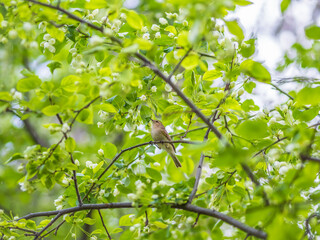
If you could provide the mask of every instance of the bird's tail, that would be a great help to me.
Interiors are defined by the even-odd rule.
[[[182,167],[181,163],[180,162],[176,156],[175,153],[171,153],[173,154],[169,153],[173,160],[175,164],[175,165],[177,168]]]

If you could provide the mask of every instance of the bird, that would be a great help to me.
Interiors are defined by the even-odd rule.
[[[169,135],[164,126],[159,120],[155,120],[151,119],[152,122],[151,135],[154,141],[172,141],[171,137]],[[175,153],[176,151],[175,147],[174,147],[173,143],[161,143],[157,144],[160,149],[163,149],[170,155],[174,162],[176,167],[178,168],[182,166]]]

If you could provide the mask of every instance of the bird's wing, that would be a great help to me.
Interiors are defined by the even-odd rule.
[[[162,133],[165,135],[168,140],[168,141],[172,141],[172,140],[170,136],[165,129],[161,129]],[[173,143],[170,143],[172,146],[174,150],[175,153],[176,151],[175,147]]]

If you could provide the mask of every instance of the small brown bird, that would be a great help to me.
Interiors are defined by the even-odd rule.
[[[172,141],[171,137],[169,135],[166,130],[164,126],[160,121],[151,119],[152,121],[151,135],[154,141]],[[164,149],[165,151],[169,153],[169,154],[172,158],[177,168],[182,166],[175,154],[176,151],[174,145],[171,143],[159,143],[161,144],[157,144],[160,149]]]

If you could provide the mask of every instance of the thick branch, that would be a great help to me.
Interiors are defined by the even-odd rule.
[[[262,239],[266,239],[267,235],[265,232],[257,230],[240,222],[233,218],[217,211],[200,207],[194,205],[188,204],[184,204],[180,205],[178,204],[166,203],[172,208],[177,209],[181,209],[187,211],[209,216],[219,219],[243,231],[248,233],[253,236],[255,236]],[[56,215],[55,220],[58,216],[60,217],[65,214],[72,213],[80,211],[98,209],[105,209],[128,208],[135,208],[138,206],[133,206],[131,202],[123,202],[119,203],[114,203],[92,204],[84,204],[81,206],[69,208],[61,210],[33,213],[27,215],[19,219],[29,219],[37,217],[45,216],[49,216]],[[148,208],[155,208],[160,207],[155,205],[149,205]],[[137,207],[143,207],[141,205]]]
[[[219,139],[224,139],[222,135],[213,125],[210,121],[185,95],[170,79],[169,77],[165,76],[163,72],[144,56],[139,53],[136,53],[135,56],[139,59],[147,66],[156,74],[165,81],[165,82],[171,86],[171,87],[178,95],[192,110],[198,117],[202,119],[215,134]]]

